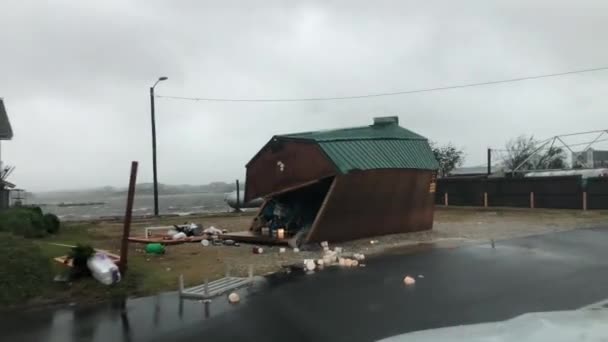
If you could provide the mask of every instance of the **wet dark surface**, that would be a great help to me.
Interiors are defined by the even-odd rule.
[[[181,316],[176,294],[164,294],[157,298],[145,298],[128,301],[124,310],[118,305],[105,305],[88,308],[73,308],[17,313],[0,317],[3,340],[38,341],[228,341],[242,340],[255,341],[283,340],[296,341],[324,340],[345,341],[368,341],[416,330],[509,319],[525,312],[576,309],[608,297],[608,229],[586,229],[497,242],[495,250],[488,245],[435,249],[422,245],[415,253],[396,253],[366,261],[367,267],[354,269],[330,268],[312,275],[295,275],[274,278],[250,292],[241,290],[243,301],[235,306],[228,305],[224,297],[214,300],[206,310],[201,302],[185,301]],[[407,274],[418,277],[414,287],[405,287],[402,278]]]

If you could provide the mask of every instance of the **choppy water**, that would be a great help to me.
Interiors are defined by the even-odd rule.
[[[97,194],[89,194],[84,193],[75,195],[61,194],[37,194],[32,198],[28,199],[29,204],[41,204],[44,212],[54,213],[64,220],[90,219],[109,216],[121,216],[125,214],[126,196],[101,196]],[[161,214],[172,214],[185,215],[196,213],[228,212],[230,209],[224,201],[225,194],[219,193],[196,193],[190,194],[159,195],[159,209]],[[153,196],[147,194],[143,195],[136,195],[133,208],[133,215],[140,216],[153,214],[154,207]],[[62,207],[57,204],[62,203],[104,202],[103,205],[78,206]]]

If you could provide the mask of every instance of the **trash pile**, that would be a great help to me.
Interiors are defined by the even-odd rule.
[[[211,226],[204,229],[202,234],[206,237],[200,241],[201,245],[205,247],[212,246],[210,245],[217,246],[232,246],[239,247],[240,245],[239,243],[231,239],[221,239],[221,235],[226,233],[228,230],[223,230],[215,227]]]
[[[271,199],[262,209],[259,216],[254,219],[254,223],[253,230],[258,232],[262,235],[280,239],[292,239],[292,247],[299,246],[299,241],[310,229],[318,208],[310,208],[297,201],[290,202],[289,200],[282,201],[278,199]]]
[[[149,227],[145,228],[145,236],[129,236],[128,239],[130,242],[147,244],[154,243],[160,243],[166,245],[182,244],[188,242],[200,242],[206,246],[210,245],[213,241],[218,239],[223,234],[227,233],[227,230],[223,230],[212,226],[204,229],[203,228],[202,224],[192,223],[186,223],[179,225],[156,227]],[[215,242],[214,245],[221,245],[222,243]],[[155,233],[153,232],[159,230],[163,232]],[[204,243],[201,241],[206,239],[208,241]]]
[[[61,281],[67,281],[90,276],[105,285],[112,285],[118,283],[121,279],[121,274],[117,265],[120,261],[120,257],[117,255],[104,250],[95,249],[87,245],[77,245],[75,246],[63,245],[71,247],[70,252],[66,255],[54,258],[54,260],[70,268],[69,273],[55,278]]]
[[[303,259],[303,269],[306,273],[311,274],[316,270],[322,270],[326,267],[332,266],[351,267],[365,267],[366,265],[362,263],[365,259],[365,255],[361,253],[354,253],[350,254],[344,253],[342,247],[334,247],[333,250],[329,248],[328,242],[325,241],[320,244],[323,249],[323,253],[320,259]]]
[[[204,232],[203,228],[201,224],[191,223],[187,223],[180,225],[173,225],[174,228],[168,230],[166,235],[170,237],[173,240],[180,240],[185,239],[188,237],[198,236],[202,236]],[[221,235],[221,230],[220,233]]]

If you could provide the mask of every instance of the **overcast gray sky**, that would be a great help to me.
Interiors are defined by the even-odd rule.
[[[159,75],[170,77],[156,88],[159,95],[248,98],[341,96],[432,87],[608,66],[608,3],[604,1],[484,1],[142,1],[38,1],[4,0],[0,18],[1,67],[0,96],[4,98],[16,137],[2,145],[4,163],[18,166],[10,180],[31,191],[127,185],[130,160],[140,161],[139,182],[151,181],[150,114],[148,89]],[[202,184],[210,181],[244,179],[244,165],[273,134],[369,124],[373,116],[399,115],[401,125],[441,143],[450,142],[465,149],[468,165],[483,163],[487,146],[502,147],[508,138],[529,133],[541,138],[563,133],[607,128],[608,71],[601,72],[491,86],[361,100],[305,103],[212,103],[157,99],[159,182],[175,184]]]

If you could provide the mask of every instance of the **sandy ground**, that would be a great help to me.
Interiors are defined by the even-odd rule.
[[[514,209],[485,210],[470,208],[453,208],[437,208],[435,215],[435,224],[433,230],[427,231],[392,235],[352,241],[333,245],[342,247],[346,253],[362,253],[371,256],[408,246],[424,243],[435,244],[439,246],[455,246],[468,243],[485,243],[492,239],[497,240],[601,225],[606,223],[607,211],[591,211],[585,212],[572,210]],[[252,265],[257,276],[280,270],[286,265],[299,264],[306,258],[320,258],[322,254],[321,250],[294,252],[288,248],[286,253],[279,253],[279,247],[264,246],[265,253],[259,255],[252,253],[252,245],[243,244],[239,247],[219,246],[204,247],[198,243],[188,243],[180,245],[168,246],[166,254],[162,256],[146,255],[143,251],[144,245],[134,244],[130,245],[130,264],[148,274],[148,281],[144,280],[144,293],[152,293],[156,291],[176,289],[178,276],[183,273],[187,285],[199,284],[206,278],[212,280],[223,276],[227,265],[231,268],[233,274],[246,275],[248,266]],[[187,221],[202,223],[205,227],[212,226],[233,231],[247,230],[254,213],[244,213],[237,215],[227,215],[172,218],[165,218],[134,223],[131,235],[143,235],[144,227],[180,223]],[[122,223],[96,222],[87,228],[94,238],[94,247],[118,250],[122,231]],[[371,239],[379,241],[374,244],[369,243]]]

